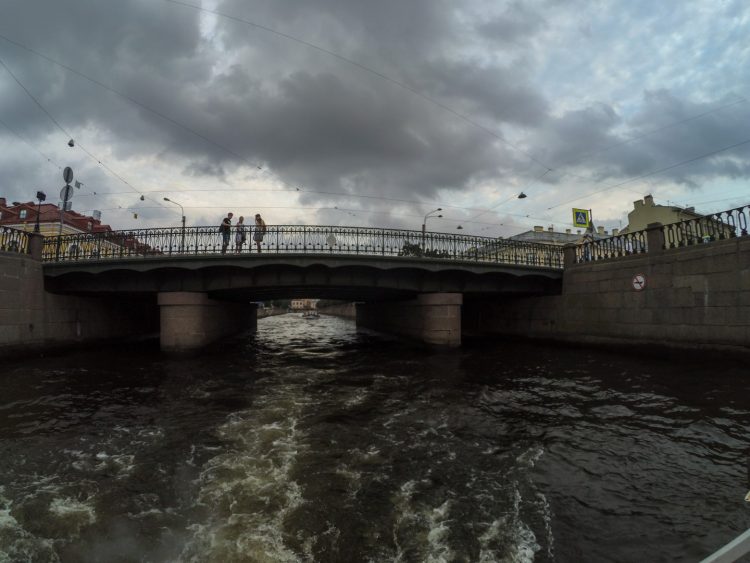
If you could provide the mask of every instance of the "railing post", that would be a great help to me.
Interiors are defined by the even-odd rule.
[[[35,233],[29,233],[28,251],[31,256],[34,260],[41,261],[42,259],[44,242],[44,238],[41,234]]]
[[[650,254],[662,253],[665,246],[665,240],[662,223],[658,222],[654,223],[647,224],[646,232],[647,252]]]
[[[565,270],[576,263],[576,254],[577,244],[570,243],[563,246],[563,267]]]

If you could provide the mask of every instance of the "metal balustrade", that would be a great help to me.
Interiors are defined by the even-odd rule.
[[[563,269],[563,252],[560,246],[474,236],[404,230],[356,227],[274,225],[268,225],[261,245],[262,253],[286,254],[350,255],[404,257],[532,266]],[[49,262],[61,262],[140,258],[178,258],[215,255],[235,255],[235,233],[233,229],[227,248],[223,250],[222,235],[216,227],[162,228],[75,234],[45,238],[42,259]],[[246,241],[241,250],[242,256],[257,252],[252,230],[248,228]]]
[[[748,236],[748,224],[750,216],[750,205],[736,208],[665,225],[660,228],[663,243],[658,250],[671,249],[709,243],[715,241]],[[626,233],[602,239],[585,242],[578,245],[575,250],[575,263],[581,263],[609,259],[649,252],[647,230],[642,230],[631,233]]]
[[[682,221],[664,226],[665,248],[675,248],[707,243],[713,241],[739,237],[748,235],[748,216],[750,212],[750,205],[703,216],[698,218]]]
[[[30,254],[29,235],[27,232],[4,226],[0,228],[0,252],[7,252],[23,254]]]
[[[645,231],[638,231],[631,233],[627,233],[606,238],[583,243],[576,247],[576,263],[602,260],[638,254],[642,254],[647,252],[647,241]]]

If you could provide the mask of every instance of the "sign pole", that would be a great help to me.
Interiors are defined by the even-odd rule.
[[[72,194],[72,187],[69,185],[73,178],[73,172],[70,167],[66,167],[63,172],[63,177],[66,184],[62,189],[60,195],[62,202],[62,206],[60,210],[60,223],[56,248],[56,261],[60,259],[61,239],[63,230],[64,218],[64,213],[68,202]]]

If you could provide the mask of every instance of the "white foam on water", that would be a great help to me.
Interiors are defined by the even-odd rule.
[[[522,498],[518,488],[514,484],[512,510],[507,514],[492,521],[478,538],[480,545],[480,552],[479,563],[486,563],[500,562],[507,563],[530,563],[534,561],[535,553],[541,549],[533,532],[520,516],[520,509]]]
[[[429,529],[427,534],[428,546],[426,561],[429,563],[446,563],[453,560],[453,553],[447,542],[450,530],[449,525],[451,521],[448,516],[450,505],[450,501],[446,500],[442,505],[431,510],[426,516]]]
[[[208,461],[202,468],[197,482],[199,486],[196,507],[206,512],[205,518],[189,526],[192,536],[186,544],[180,558],[182,562],[230,561],[287,562],[300,561],[300,555],[286,545],[284,524],[287,517],[305,502],[301,488],[292,476],[298,457],[306,451],[305,435],[298,426],[298,418],[310,402],[309,398],[300,399],[301,392],[286,385],[270,390],[269,395],[256,398],[253,408],[233,415],[218,429],[218,433],[227,443],[220,453]]]
[[[554,559],[554,537],[552,529],[552,512],[548,501],[545,495],[539,492],[537,492],[538,505],[541,507],[543,520],[545,527],[545,537],[547,544],[547,554],[550,559]]]
[[[438,506],[434,506],[415,500],[415,496],[420,485],[430,486],[430,480],[409,480],[402,485],[394,498],[394,508],[395,516],[392,536],[396,551],[393,560],[399,562],[410,561],[416,551],[420,554],[420,560],[430,563],[447,563],[455,560],[455,554],[450,546],[449,541],[453,521],[449,516],[451,505],[451,500],[446,500]],[[408,541],[409,545],[404,545],[404,540]]]
[[[355,470],[344,464],[340,464],[335,468],[335,473],[345,478],[347,483],[347,498],[351,500],[355,499],[362,486],[361,480],[362,478],[362,472]]]
[[[25,530],[12,514],[12,502],[4,496],[4,488],[0,485],[0,563],[36,562],[43,563],[58,563],[60,560],[54,549],[52,542],[48,539],[37,537]]]
[[[89,501],[85,502],[70,498],[57,497],[50,502],[49,509],[50,514],[58,520],[58,526],[64,529],[66,533],[66,542],[79,536],[82,529],[93,524],[97,520],[95,508]]]
[[[114,474],[117,479],[122,479],[126,478],[132,473],[135,468],[135,456],[132,454],[116,454],[110,455],[105,452],[98,452],[93,458],[92,463],[89,464],[89,468],[101,473]]]
[[[544,452],[544,448],[538,445],[535,445],[518,455],[516,459],[517,464],[523,468],[530,469],[534,468],[538,460],[540,459]]]
[[[344,403],[344,407],[350,408],[362,404],[365,400],[370,394],[369,390],[362,388],[360,388],[348,399]]]

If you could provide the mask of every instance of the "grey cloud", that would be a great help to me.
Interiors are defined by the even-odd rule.
[[[0,55],[41,102],[80,142],[137,186],[146,171],[123,163],[156,162],[182,176],[222,181],[260,166],[290,185],[303,187],[300,197],[304,205],[361,209],[358,221],[411,224],[397,214],[419,207],[312,193],[330,191],[432,201],[442,189],[456,195],[473,194],[477,185],[518,186],[539,175],[542,167],[526,155],[557,169],[542,180],[568,191],[580,189],[581,178],[600,183],[636,176],[742,139],[750,108],[744,103],[630,142],[626,140],[727,102],[726,98],[714,100],[698,79],[690,92],[662,83],[640,97],[644,77],[613,86],[603,77],[566,65],[576,47],[568,39],[579,36],[581,3],[513,3],[503,11],[478,0],[459,5],[442,0],[354,2],[347,0],[312,0],[303,3],[274,0],[223,0],[216,8],[316,44],[396,80],[406,88],[317,49],[237,21],[210,17],[163,0],[100,3],[92,0],[10,0],[4,4],[0,33],[56,58],[167,116],[166,120],[0,39]],[[68,150],[66,139],[11,79],[0,70],[0,118],[64,165],[71,164],[104,191],[123,191],[123,185],[78,150]],[[5,197],[16,197],[58,173],[0,126],[0,141],[9,148],[0,160],[6,172]],[[747,178],[747,152],[735,151],[669,171],[658,178],[696,186],[715,177]],[[586,46],[596,54],[596,68],[605,69],[613,55],[622,81],[641,66],[628,66],[627,50],[603,31],[616,28],[618,14],[601,9],[586,20],[592,31]],[[641,10],[632,5],[621,25],[638,26]],[[345,211],[320,212],[328,220],[349,221]],[[539,38],[570,47],[562,56]],[[735,90],[745,90],[747,75],[737,74]],[[468,117],[497,136],[456,117],[452,111]],[[388,215],[366,215],[367,210],[386,211]],[[688,19],[676,18],[674,26],[688,25]],[[497,138],[511,140],[517,150]]]
[[[487,38],[501,44],[507,43],[512,44],[525,43],[539,31],[547,26],[545,19],[535,10],[529,6],[518,2],[512,2],[503,13],[477,26],[478,31]]]

